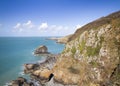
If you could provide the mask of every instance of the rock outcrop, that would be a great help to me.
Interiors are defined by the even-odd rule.
[[[34,52],[35,55],[44,54],[51,54],[48,52],[48,48],[44,45],[41,45],[41,46],[37,48]]]
[[[39,85],[38,86],[78,86],[76,85],[71,85],[73,84],[69,85],[71,84],[67,85],[68,84],[64,85],[65,84],[61,82],[54,79],[54,71],[52,70],[54,66],[55,65],[57,60],[59,56],[60,55],[54,55],[56,56],[48,57],[44,62],[33,64],[25,64],[24,67],[25,67],[24,72],[31,75],[30,76],[30,77],[35,80],[38,81],[39,81]],[[34,85],[32,86],[36,86],[33,82]]]
[[[55,63],[56,63],[57,57],[58,56],[53,56],[51,57],[47,57],[47,58],[44,62],[33,64],[25,64],[24,67],[25,67],[24,71],[25,73],[29,73],[32,78],[38,80],[41,84],[45,84],[45,82],[48,82],[53,76],[52,71],[53,73],[52,69]]]

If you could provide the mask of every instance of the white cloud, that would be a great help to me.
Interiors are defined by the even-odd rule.
[[[16,31],[21,32],[23,31],[22,24],[21,23],[17,23],[13,28],[14,28],[13,31],[14,32],[18,32]]]
[[[68,29],[71,29],[67,26],[57,25],[49,25],[48,27],[48,23],[41,23],[38,29],[40,33],[42,33],[43,35],[43,33],[50,36],[54,35],[58,36],[56,35],[64,35],[68,33],[68,34],[72,31]]]
[[[24,23],[23,26],[25,28],[33,28],[34,26],[34,24],[30,21],[32,20],[28,20],[28,22]]]
[[[31,29],[35,27],[35,25],[31,22],[33,21],[29,20],[25,23],[21,24],[22,23],[18,23],[13,27],[13,29],[14,27],[13,32],[20,32],[27,31],[27,29]]]
[[[14,27],[16,29],[18,29],[22,27],[21,23],[17,23]]]
[[[48,24],[46,23],[41,23],[41,26],[40,24],[39,29],[44,29],[48,28]]]
[[[67,26],[59,25],[48,25],[48,23],[46,22],[41,23],[40,25],[35,25],[37,24],[34,25],[31,20],[28,20],[28,21],[24,23],[20,23],[20,22],[16,24],[13,28],[14,28],[13,31],[14,32],[19,33],[20,35],[20,33],[24,35],[28,35],[33,36],[31,35],[45,36],[57,36],[66,35],[74,33],[74,32],[76,28],[75,27],[71,27],[71,28]],[[75,26],[78,27],[80,27],[80,25]]]

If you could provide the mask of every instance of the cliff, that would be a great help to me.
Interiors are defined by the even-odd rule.
[[[105,17],[103,17],[88,24],[77,30],[71,37],[69,41],[66,45],[64,50],[59,58],[56,63],[53,69],[54,79],[65,84],[72,84],[80,86],[120,86],[120,11],[117,12],[112,14],[111,14]]]
[[[40,82],[39,86],[120,86],[120,11],[119,11],[106,16],[94,21],[84,26],[79,29],[72,35],[66,38],[67,42],[65,48],[61,54],[56,56],[51,56],[43,62],[42,63],[32,64],[25,64],[25,73],[30,73],[31,77],[36,80]],[[35,85],[33,84],[33,86],[37,86]],[[32,85],[27,85],[30,86]]]

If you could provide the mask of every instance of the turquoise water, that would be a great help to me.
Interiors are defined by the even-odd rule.
[[[24,75],[22,75],[23,69],[23,64],[27,63],[31,63],[35,62],[39,60],[43,60],[45,58],[40,56],[39,57],[37,56],[35,56],[32,54],[36,47],[37,48],[39,46],[44,44],[45,45],[48,47],[49,52],[54,53],[56,54],[61,52],[63,50],[64,46],[63,44],[57,44],[55,41],[51,40],[46,40],[47,37],[0,37],[0,86],[2,86],[6,83],[12,80],[17,78],[19,76],[23,76],[24,78]]]

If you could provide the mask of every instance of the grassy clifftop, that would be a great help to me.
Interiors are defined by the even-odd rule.
[[[89,23],[82,27],[76,30],[76,31],[69,39],[69,41],[74,40],[76,38],[82,33],[87,30],[94,29],[92,28],[97,28],[105,24],[109,24],[114,22],[114,19],[116,21],[120,21],[120,11],[113,13],[105,17],[102,17],[94,21]],[[116,24],[116,22],[114,23]],[[115,25],[115,26],[116,26],[117,25]]]

